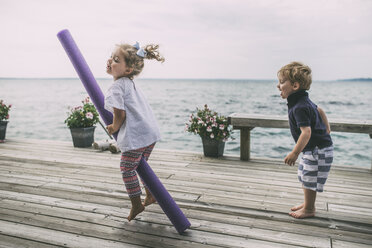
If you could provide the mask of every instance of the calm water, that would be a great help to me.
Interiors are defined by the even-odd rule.
[[[191,80],[137,79],[136,83],[145,92],[157,118],[162,133],[162,141],[156,147],[161,148],[202,152],[201,137],[184,132],[184,128],[189,116],[197,107],[201,107],[206,103],[214,110],[224,115],[236,112],[285,116],[287,112],[286,100],[281,99],[274,80]],[[69,130],[64,123],[67,116],[68,108],[78,106],[87,94],[79,79],[0,79],[0,99],[4,100],[6,104],[12,104],[7,132],[7,138],[20,138],[53,139],[65,141],[71,141],[71,136]],[[372,82],[313,82],[312,88],[309,92],[311,99],[326,111],[329,118],[372,120],[371,102]],[[372,141],[367,134],[332,133],[335,149],[335,164],[343,164],[370,167],[371,161]],[[288,129],[279,129],[255,128],[251,134],[251,148],[252,156],[260,157],[283,158],[295,146]],[[225,153],[239,155],[239,131],[234,131],[235,140],[226,142]],[[104,94],[113,81],[101,78],[98,82]],[[98,124],[95,134],[95,140],[107,139],[106,134]]]

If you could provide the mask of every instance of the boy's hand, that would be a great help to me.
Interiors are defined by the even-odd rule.
[[[296,154],[296,153],[292,151],[292,152],[287,155],[284,160],[285,164],[288,164],[289,166],[293,166],[295,163],[297,159],[299,154]]]
[[[116,132],[114,128],[113,124],[111,124],[107,126],[106,129],[107,129],[109,134],[111,135]]]

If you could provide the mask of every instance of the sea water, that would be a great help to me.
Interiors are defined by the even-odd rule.
[[[277,80],[183,79],[136,79],[135,84],[143,90],[154,112],[160,127],[162,140],[157,144],[157,148],[191,151],[202,153],[202,145],[200,137],[183,131],[191,113],[207,104],[213,110],[226,116],[234,112],[254,114],[287,116],[286,100],[280,97],[280,93],[276,87]],[[0,79],[0,98],[7,104],[12,104],[6,138],[26,138],[71,141],[71,133],[64,122],[71,107],[79,106],[87,94],[79,79]],[[356,81],[314,81],[309,92],[311,100],[326,112],[329,119],[360,120],[372,120],[371,102],[372,82]],[[371,164],[372,139],[366,134],[331,132],[335,150],[334,164],[360,166],[369,168]],[[295,144],[288,129],[264,128],[254,128],[251,132],[251,156],[283,159],[292,149]],[[240,147],[239,130],[233,132],[234,139],[227,142],[225,148],[225,154],[239,155]],[[95,135],[95,140],[106,140],[107,136],[103,129],[97,124]],[[97,79],[104,94],[112,83],[112,79]]]

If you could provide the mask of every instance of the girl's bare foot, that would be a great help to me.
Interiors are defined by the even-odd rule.
[[[131,198],[130,198],[132,205],[132,207],[130,213],[127,218],[129,222],[130,221],[133,220],[137,215],[145,210],[145,208],[141,203],[141,198],[140,196],[136,196]]]
[[[300,204],[302,205],[295,206],[291,208],[291,211],[296,211],[302,209],[304,207],[304,203]]]
[[[294,212],[290,212],[289,215],[295,218],[300,219],[314,217],[315,215],[315,208],[311,210],[308,210],[304,208],[302,208]]]
[[[140,206],[132,207],[130,213],[127,218],[129,222],[134,219],[137,215],[145,210],[145,208],[142,204],[138,205]]]
[[[151,204],[156,202],[156,200],[151,193],[147,187],[145,187],[146,195],[145,199],[143,203],[143,206],[146,206],[151,205]]]
[[[155,198],[151,195],[149,196],[148,194],[144,200],[143,205],[144,206],[146,206],[151,205],[151,204],[156,202]]]

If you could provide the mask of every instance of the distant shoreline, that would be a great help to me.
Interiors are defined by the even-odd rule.
[[[349,79],[339,79],[336,81],[361,81],[372,82],[372,78],[353,78]]]

